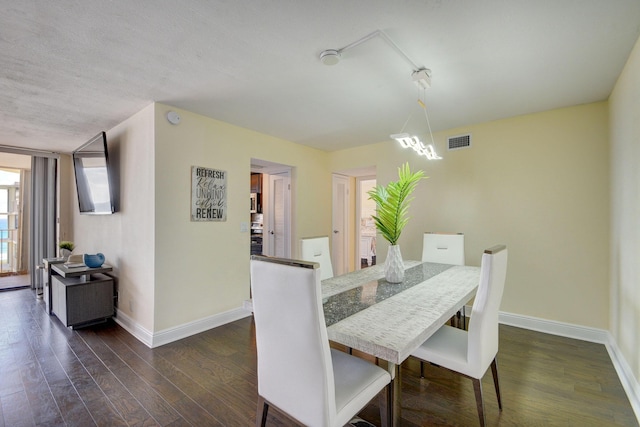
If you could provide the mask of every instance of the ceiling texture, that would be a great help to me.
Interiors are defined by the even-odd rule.
[[[338,65],[324,65],[318,57],[325,49],[340,49],[380,29],[416,65],[432,70],[432,85],[423,96],[433,131],[607,99],[640,33],[640,0],[336,0],[208,0],[99,0],[13,1],[0,0],[0,145],[68,153],[99,132],[110,129],[155,101],[322,150],[331,151],[389,140],[389,135],[402,131],[428,136],[428,128],[423,111],[416,101],[423,93],[411,80],[413,68],[385,37],[377,36],[344,52]]]

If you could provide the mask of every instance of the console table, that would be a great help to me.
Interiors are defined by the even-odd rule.
[[[108,264],[97,268],[84,267],[76,268],[68,268],[64,263],[54,263],[50,265],[51,272],[50,291],[51,310],[62,322],[65,326],[78,327],[104,321],[114,315],[114,285],[113,278],[104,274],[113,270]]]
[[[64,258],[59,257],[57,258],[44,258],[43,263],[45,268],[43,278],[43,298],[45,302],[46,310],[47,314],[52,315],[52,292],[51,290],[52,274],[54,274],[51,267],[55,264],[61,264],[65,262]]]

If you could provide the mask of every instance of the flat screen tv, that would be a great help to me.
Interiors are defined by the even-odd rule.
[[[80,213],[93,215],[110,214],[115,212],[115,206],[113,182],[107,147],[106,133],[102,132],[75,150],[72,154]]]

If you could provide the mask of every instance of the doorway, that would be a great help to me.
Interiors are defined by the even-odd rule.
[[[372,266],[377,262],[376,255],[376,230],[371,218],[371,212],[375,213],[375,203],[371,205],[366,191],[376,185],[376,166],[354,169],[334,171],[333,200],[332,215],[333,219],[332,262],[336,272],[336,266],[343,265],[346,272]],[[341,218],[346,218],[345,234],[345,240],[335,239],[335,230],[341,231],[336,226],[341,223]],[[336,182],[336,176],[342,176],[342,184]],[[368,262],[364,266],[363,257]],[[346,250],[344,245],[346,241]]]
[[[332,252],[332,264],[335,275],[341,275],[348,272],[348,249],[349,227],[349,180],[347,176],[337,174],[333,174],[332,179],[332,184],[333,188],[332,193],[332,234],[331,238]]]
[[[31,282],[28,269],[29,249],[29,205],[28,194],[31,163],[31,156],[10,153],[0,152],[0,290],[18,289],[30,286]]]
[[[376,205],[374,201],[369,199],[368,192],[374,189],[377,183],[375,176],[369,176],[367,177],[360,177],[356,178],[357,198],[358,203],[356,215],[357,229],[356,241],[358,244],[359,263],[361,268],[366,268],[377,264],[376,245],[376,232],[377,232],[373,218],[376,212]]]
[[[266,256],[271,256],[287,258],[291,258],[291,224],[292,220],[291,207],[291,166],[266,161],[258,159],[251,159],[251,174],[260,174],[260,196],[256,197],[260,212],[261,253]],[[258,223],[256,213],[252,213],[252,227]],[[253,205],[254,194],[253,187],[251,197]],[[252,253],[256,251],[255,244]],[[252,245],[255,240],[252,236]],[[252,180],[257,181],[258,177]]]

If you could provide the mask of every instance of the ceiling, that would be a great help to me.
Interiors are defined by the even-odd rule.
[[[266,1],[216,0],[145,0],[17,2],[3,1],[0,17],[0,145],[69,152],[99,132],[112,128],[155,100],[276,137],[328,151],[384,141],[402,130],[423,135],[428,132],[424,113],[416,101],[421,93],[411,80],[412,66],[382,37],[376,37],[344,52],[338,65],[326,66],[318,58],[324,49],[340,49],[379,29],[416,64],[432,70],[432,87],[424,94],[432,131],[607,99],[640,33],[640,0],[449,0],[331,0],[327,1],[279,0]]]

